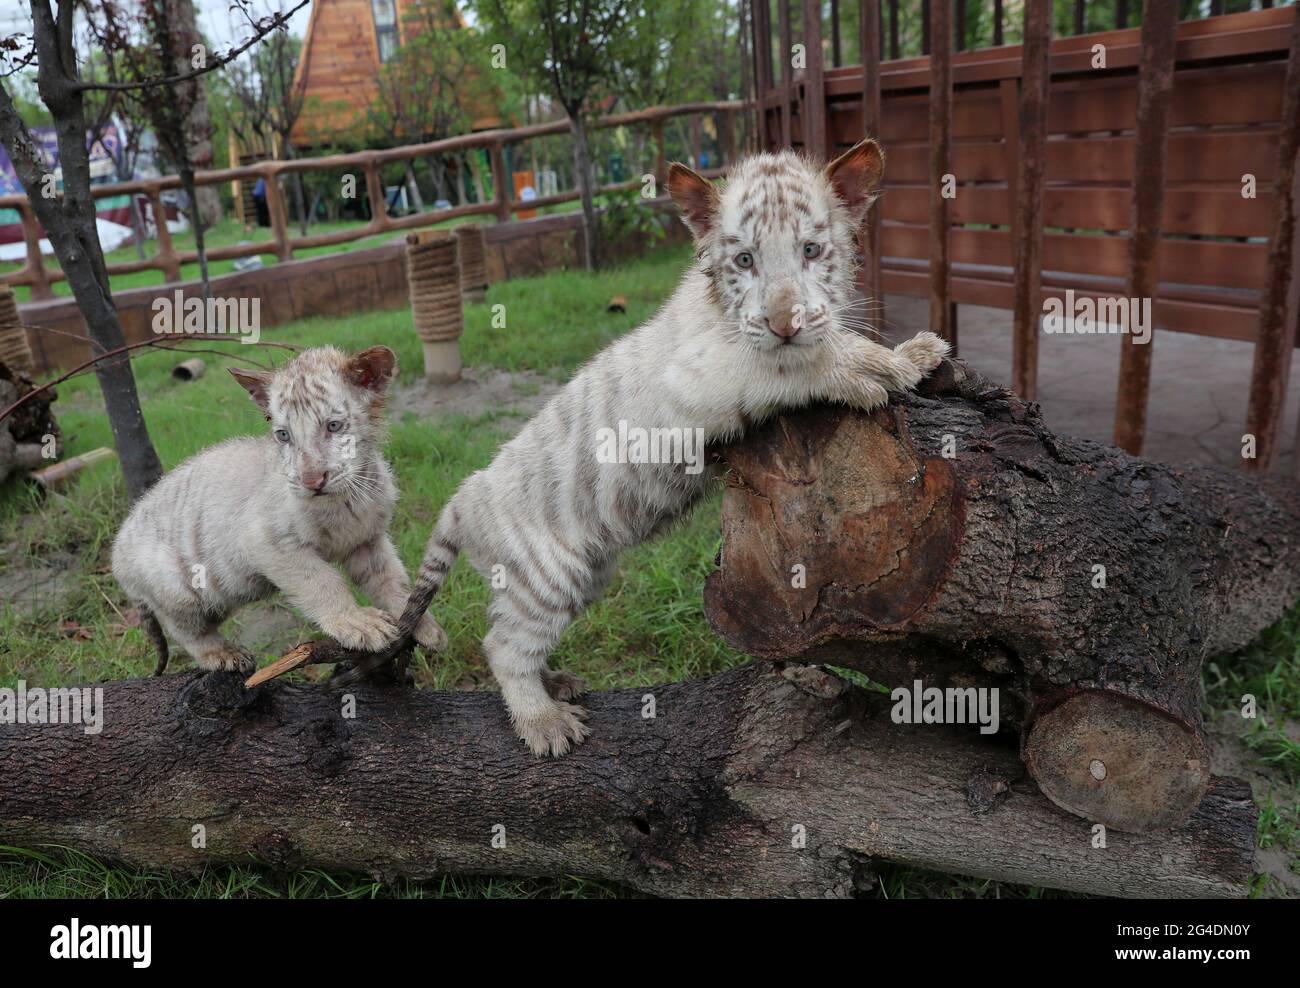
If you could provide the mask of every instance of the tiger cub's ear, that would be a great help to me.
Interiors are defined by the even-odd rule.
[[[713,228],[721,200],[717,188],[709,181],[683,164],[673,162],[668,171],[668,188],[669,194],[696,240],[701,240]]]
[[[825,173],[837,195],[848,209],[855,223],[862,223],[871,205],[878,196],[884,168],[884,154],[878,143],[867,138],[827,165]]]
[[[382,393],[396,374],[397,360],[395,353],[386,346],[374,346],[349,357],[344,365],[343,372],[345,379],[354,386],[377,393]]]
[[[272,374],[268,372],[251,371],[240,368],[228,368],[231,374],[246,391],[252,399],[265,414],[269,411],[269,386]]]

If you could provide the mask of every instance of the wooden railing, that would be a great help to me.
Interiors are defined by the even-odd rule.
[[[1296,282],[1300,280],[1297,169],[1300,12],[1291,6],[1176,23],[1176,0],[1154,0],[1149,26],[1051,38],[1051,16],[1034,18],[1027,43],[959,52],[935,42],[924,57],[897,58],[896,28],[900,6],[921,7],[918,0],[858,1],[863,64],[841,66],[833,43],[829,67],[820,44],[824,10],[819,0],[806,0],[800,6],[755,3],[752,23],[759,147],[797,147],[827,157],[868,135],[879,137],[887,151],[885,194],[873,216],[863,288],[878,298],[886,291],[930,298],[932,327],[958,343],[955,302],[1011,309],[1013,316],[1013,387],[1026,398],[1035,397],[1039,324],[1045,296],[1151,298],[1155,327],[1255,342],[1257,348],[1246,431],[1257,438],[1257,457],[1243,460],[1248,469],[1265,469],[1274,456],[1297,322]],[[1142,448],[1152,349],[1129,338],[1124,345],[1116,409],[1115,442],[1136,454]],[[949,0],[928,0],[929,39],[951,38]],[[806,42],[806,68],[792,71],[787,53],[796,39]],[[830,6],[833,37],[846,1]],[[955,198],[941,198],[945,182],[955,182]],[[958,18],[973,5],[969,0],[954,6]],[[895,59],[881,60],[886,37]],[[1048,0],[1031,0],[1040,15]]]
[[[294,251],[338,245],[385,233],[429,226],[465,216],[489,215],[506,222],[516,210],[533,210],[576,200],[580,194],[577,189],[524,201],[514,201],[504,151],[507,145],[569,132],[567,119],[521,127],[484,131],[413,145],[321,157],[268,161],[241,167],[197,172],[195,180],[199,186],[264,178],[272,237],[270,241],[214,247],[205,251],[209,262],[271,253],[280,261],[292,259]],[[493,200],[390,218],[380,170],[385,165],[431,155],[487,148],[495,193]],[[287,174],[358,169],[364,176],[371,220],[347,229],[293,238],[279,178]],[[678,116],[715,114],[721,159],[726,164],[736,150],[736,117],[748,108],[744,101],[713,101],[654,108],[605,116],[591,122],[595,130],[629,126],[649,126],[655,145],[655,177],[659,188],[666,179],[664,121]],[[197,262],[197,252],[176,250],[164,219],[162,192],[181,188],[179,176],[171,175],[91,187],[95,199],[124,195],[146,196],[156,221],[157,252],[148,258],[109,265],[110,276],[148,270],[161,270],[168,282],[181,280],[181,265]],[[26,248],[24,267],[0,277],[0,284],[31,286],[33,300],[51,298],[50,284],[66,276],[44,266],[39,248],[40,226],[25,195],[0,196],[0,208],[14,208],[20,213]],[[599,186],[600,193],[640,187],[640,176],[627,181]],[[721,173],[721,167],[703,171],[711,177]]]

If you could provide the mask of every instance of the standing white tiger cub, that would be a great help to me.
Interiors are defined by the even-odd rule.
[[[678,163],[669,171],[669,191],[694,236],[698,259],[658,315],[598,353],[498,454],[491,465],[466,479],[440,514],[403,620],[404,631],[426,608],[461,551],[494,587],[484,648],[515,729],[533,754],[562,755],[588,735],[584,710],[570,702],[583,691],[580,679],[548,668],[547,658],[570,622],[605,589],[621,550],[640,544],[679,516],[706,490],[710,472],[682,462],[612,462],[599,452],[610,431],[676,429],[712,443],[737,437],[746,426],[778,410],[827,399],[869,410],[886,402],[889,392],[909,389],[940,362],[949,347],[931,332],[922,333],[891,350],[845,328],[842,316],[853,303],[856,234],[877,191],[884,166],[881,149],[868,139],[823,169],[794,153],[760,154],[737,163],[722,190]]]

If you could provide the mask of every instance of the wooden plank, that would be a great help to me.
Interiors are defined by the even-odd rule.
[[[930,33],[932,44],[929,102],[929,111],[931,206],[929,248],[931,289],[929,327],[950,343],[954,354],[958,351],[957,328],[949,292],[949,252],[950,200],[944,197],[945,176],[951,173],[950,152],[952,137],[951,21],[948,0],[934,0],[930,5]]]
[[[1167,187],[1162,215],[1163,234],[1223,237],[1267,237],[1274,226],[1276,201],[1272,188],[1265,183],[1255,199],[1243,199],[1240,183],[1229,185]],[[1046,189],[1041,220],[1042,226],[1127,233],[1131,214],[1131,194],[1128,188],[1069,185],[1049,185]],[[952,204],[953,224],[983,224],[1005,226],[1013,223],[1016,198],[1014,187],[980,185],[973,195],[960,195]],[[928,186],[912,183],[892,183],[884,204],[884,218],[900,222],[925,223],[928,215]],[[953,149],[957,173],[966,179],[958,149]],[[1008,142],[1008,154],[1015,144]]]
[[[1160,297],[1154,307],[1154,319],[1161,327],[1208,337],[1250,342],[1254,340],[1258,327],[1258,317],[1255,308]],[[960,267],[955,267],[951,281],[954,300],[961,303],[1007,309],[1012,307],[1013,291],[1009,270],[1005,281],[966,275]],[[885,265],[882,281],[887,292],[916,297],[926,297],[928,293],[928,276],[924,271],[898,270]],[[1043,298],[1063,298],[1065,288],[1053,283],[1046,283],[1042,289]],[[1076,288],[1076,299],[1087,293]]]
[[[1133,227],[1129,245],[1131,270],[1127,296],[1131,299],[1153,299],[1157,296],[1160,249],[1160,224],[1165,172],[1165,144],[1171,113],[1178,0],[1144,0],[1141,33],[1143,41],[1137,104],[1133,200]],[[1131,335],[1122,344],[1116,409],[1115,444],[1135,455],[1140,455],[1144,440],[1153,339],[1139,345]]]
[[[1266,244],[1164,238],[1160,240],[1159,272],[1161,282],[1205,286],[1238,291],[1259,291],[1265,283],[1268,252]],[[1126,278],[1130,271],[1131,246],[1128,237],[1045,232],[1043,270],[1066,271],[1093,277]],[[1012,267],[1013,263],[1013,237],[1008,231],[956,227],[950,231],[950,262]],[[929,261],[931,240],[929,225],[891,223],[886,215],[882,228],[882,257]]]
[[[1046,3],[1028,3],[1026,7],[1024,26],[1024,64],[1021,90],[1019,135],[1008,133],[1008,143],[1018,136],[1019,152],[1019,171],[1007,206],[1016,205],[1013,228],[1015,293],[1013,304],[1013,346],[1012,387],[1026,400],[1036,399],[1039,321],[1041,313],[1040,283],[1043,255],[1043,219],[1049,89],[1049,52],[1051,40],[1050,6]]]
[[[1300,226],[1297,222],[1297,210],[1300,206],[1300,170],[1297,166],[1297,156],[1300,152],[1300,6],[1296,6],[1286,78],[1274,194],[1276,220],[1270,237],[1268,272],[1260,304],[1259,332],[1256,342],[1245,432],[1256,436],[1256,457],[1242,459],[1247,470],[1267,471],[1275,458],[1292,356],[1300,320]],[[1294,476],[1300,477],[1300,467],[1293,467]]]

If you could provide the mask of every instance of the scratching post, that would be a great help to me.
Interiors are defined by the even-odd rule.
[[[486,268],[484,236],[482,226],[471,223],[456,228],[454,232],[458,243],[458,257],[460,268],[460,285],[463,302],[480,303],[485,302],[488,283]]]
[[[27,340],[25,327],[21,323],[14,293],[11,289],[0,289],[0,362],[24,374],[31,376],[34,371],[34,360]]]
[[[407,269],[414,327],[423,344],[426,377],[437,383],[449,383],[459,380],[461,368],[459,341],[463,327],[460,266],[458,262],[457,237],[439,232],[425,236],[411,234],[407,236]]]

